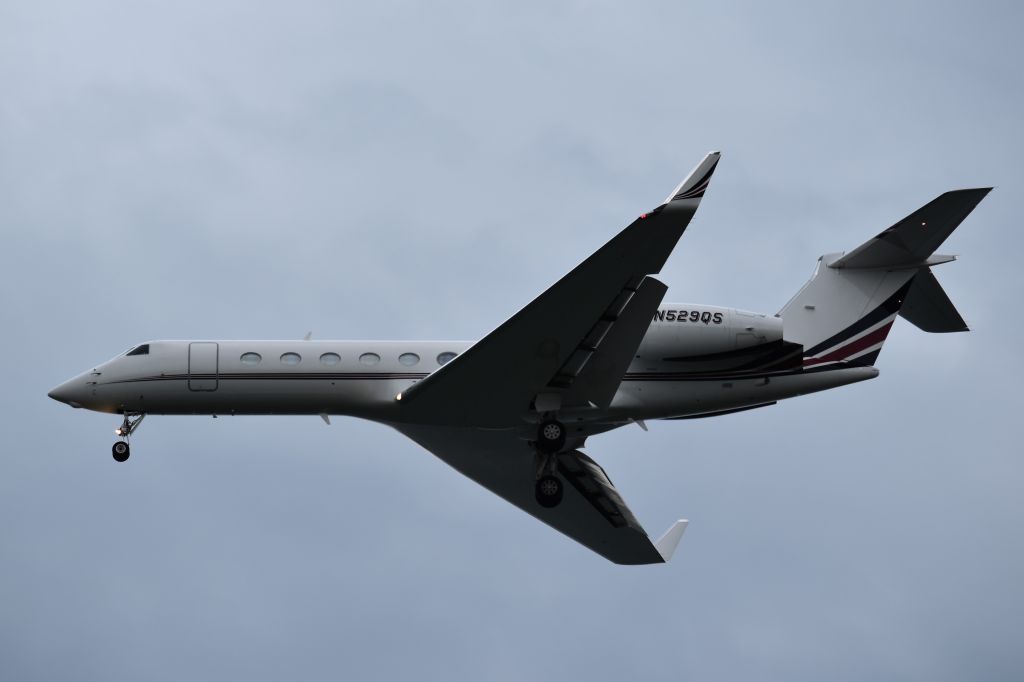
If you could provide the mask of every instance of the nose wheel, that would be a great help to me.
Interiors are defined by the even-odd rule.
[[[128,439],[141,423],[146,414],[133,414],[125,413],[122,425],[115,430],[115,435],[124,438],[115,442],[112,447],[112,455],[114,460],[120,463],[127,461],[130,455],[130,448]]]

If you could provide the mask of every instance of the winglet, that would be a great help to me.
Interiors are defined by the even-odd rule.
[[[677,521],[654,543],[655,547],[666,563],[670,560],[675,551],[682,536],[688,525],[688,520],[682,519]]]
[[[667,204],[677,201],[688,199],[701,199],[708,186],[711,177],[720,159],[720,152],[715,151],[708,154],[686,178],[669,195],[663,203]]]

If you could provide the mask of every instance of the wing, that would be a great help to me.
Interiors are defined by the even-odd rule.
[[[611,400],[628,363],[622,364],[621,357],[632,358],[650,318],[642,320],[645,310],[653,314],[665,289],[658,283],[645,284],[645,276],[659,272],[697,208],[719,159],[718,152],[709,154],[659,207],[639,218],[554,285],[461,355],[400,395],[402,421],[407,422],[499,428],[522,423],[522,418],[541,402],[556,410],[568,400],[599,405]],[[584,372],[594,356],[603,358],[603,370]],[[586,389],[571,390],[579,377]]]
[[[491,431],[456,427],[391,424],[398,430],[468,477],[547,524],[599,554],[618,564],[641,564],[662,563],[669,560],[687,524],[685,520],[678,521],[656,542],[651,541],[601,467],[583,453],[576,451],[558,454],[558,467],[560,475],[570,484],[564,487],[562,500],[555,508],[542,507],[535,498],[536,467],[533,449],[511,431]]]

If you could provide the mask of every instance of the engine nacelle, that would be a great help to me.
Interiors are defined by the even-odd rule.
[[[783,345],[783,323],[779,317],[736,309],[692,304],[663,304],[658,310],[638,351],[637,369],[644,370],[662,369],[668,364],[683,372],[688,366],[696,372],[712,371],[729,367],[767,355],[776,355]]]

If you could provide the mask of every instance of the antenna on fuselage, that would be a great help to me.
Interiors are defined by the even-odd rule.
[[[308,331],[304,337],[303,341],[310,341],[312,337],[312,331]]]

